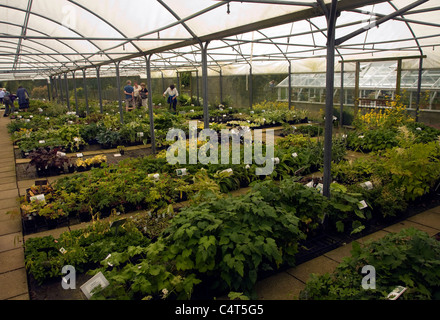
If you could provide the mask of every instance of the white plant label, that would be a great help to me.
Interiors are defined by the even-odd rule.
[[[155,174],[148,174],[148,177],[153,179],[157,181],[158,179],[159,181],[160,176],[161,175],[157,173]]]
[[[43,194],[38,194],[40,195],[36,195],[32,197],[30,197],[30,200],[31,202],[36,201],[41,202],[45,202],[45,195]]]
[[[311,181],[305,185],[306,187],[313,188],[314,184],[314,183],[315,182]]]
[[[316,187],[317,190],[321,193],[323,193],[323,184],[319,183],[318,183]]]
[[[373,189],[373,185],[372,182],[368,181],[366,182],[361,184],[362,187],[368,190],[369,190]]]
[[[42,144],[46,143],[45,140],[39,140],[39,143]]]
[[[139,137],[143,137],[144,136],[144,132],[138,132],[137,135]]]
[[[83,157],[83,153],[78,153],[77,156],[77,158],[79,158]]]
[[[292,157],[294,158],[298,157],[298,154],[296,153],[292,153]]]
[[[367,202],[366,204],[365,200],[363,200],[359,202],[358,205],[359,209],[362,210],[368,207]]]
[[[121,157],[121,154],[119,153],[115,154],[114,153],[114,157]]]
[[[187,171],[187,169],[186,168],[182,168],[180,169],[176,169],[176,172],[178,176],[184,176],[188,174]]]
[[[361,135],[357,137],[360,139],[363,139],[364,137],[365,136]]]
[[[232,176],[233,174],[233,170],[232,168],[228,168],[228,169],[221,171],[221,173],[226,173],[229,175],[227,176]]]
[[[408,288],[401,286],[399,286],[395,288],[387,297],[388,300],[397,300],[407,289]]]
[[[99,272],[93,277],[85,283],[80,287],[81,291],[86,295],[87,299],[90,299],[93,294],[91,292],[96,288],[99,286],[103,289],[107,287],[109,284],[108,280],[105,277],[102,273],[103,272]]]
[[[272,162],[275,164],[279,164],[280,163],[280,159],[277,157],[275,158],[271,158]]]
[[[57,156],[61,157],[65,157],[66,155],[67,154],[59,151],[57,152]]]
[[[64,250],[66,249],[62,247],[62,248],[59,249],[59,251],[63,254],[64,254],[68,251],[66,250]]]

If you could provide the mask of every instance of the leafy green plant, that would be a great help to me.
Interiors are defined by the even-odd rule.
[[[312,275],[305,288],[300,294],[300,299],[315,300],[385,300],[387,296],[398,284],[408,288],[398,300],[423,300],[440,299],[440,270],[439,266],[440,256],[440,242],[430,237],[424,232],[411,228],[402,230],[398,233],[392,233],[377,241],[371,241],[362,246],[358,242],[353,242],[353,248],[351,252],[351,257],[345,258],[333,274]],[[362,286],[362,279],[364,275],[360,272],[365,265],[375,266],[376,274],[376,288],[365,290]]]

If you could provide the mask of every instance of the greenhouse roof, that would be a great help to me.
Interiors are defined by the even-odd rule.
[[[201,62],[201,44],[208,42],[208,63],[210,72],[228,74],[247,74],[251,66],[254,73],[286,73],[291,62],[293,72],[308,71],[312,72],[323,71],[325,67],[327,25],[326,14],[331,0],[304,0],[300,1],[278,0],[254,0],[232,1],[206,0],[133,0],[129,1],[113,0],[90,1],[82,0],[0,0],[0,32],[2,39],[0,46],[0,80],[27,78],[46,78],[53,75],[87,68],[87,76],[94,76],[99,65],[102,75],[114,75],[115,63],[120,61],[121,75],[145,75],[145,56],[152,54],[152,70],[163,73],[174,73],[178,70],[199,70]],[[424,68],[440,68],[439,50],[440,30],[437,15],[440,9],[440,0],[338,0],[340,15],[337,20],[336,39],[342,39],[358,30],[364,30],[336,47],[336,59],[358,59],[372,56],[377,57],[426,55]],[[417,68],[419,61],[407,60],[404,65],[405,69]],[[393,15],[391,19],[380,24],[381,19]]]
[[[397,79],[397,62],[370,62],[361,64],[359,83],[359,88],[363,90],[395,90]],[[297,74],[291,77],[291,86],[298,88],[326,88],[326,73],[303,73]],[[422,85],[422,90],[440,91],[440,70],[427,69],[423,71],[422,76],[423,80]],[[401,88],[413,91],[417,91],[418,79],[418,70],[402,70],[401,77]],[[355,89],[355,71],[344,72],[344,89]],[[277,85],[277,87],[283,88],[288,88],[288,77]],[[341,72],[335,74],[335,83],[339,84],[341,80]]]

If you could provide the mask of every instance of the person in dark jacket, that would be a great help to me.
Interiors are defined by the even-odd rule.
[[[29,95],[26,89],[21,86],[19,86],[16,94],[19,100],[19,109],[23,109],[26,113],[29,107]]]
[[[5,94],[3,100],[4,105],[5,103],[5,110],[4,117],[7,117],[10,113],[15,111],[14,102],[16,98],[16,96],[12,94],[5,90]]]

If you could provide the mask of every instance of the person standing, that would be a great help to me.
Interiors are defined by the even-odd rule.
[[[134,89],[131,85],[131,81],[129,79],[126,83],[126,85],[124,88],[125,99],[126,105],[126,112],[130,111],[128,110],[133,110],[134,106]]]
[[[141,83],[141,90],[139,92],[140,97],[142,101],[142,106],[146,108],[147,111],[148,109],[147,103],[148,93],[148,89],[146,87],[145,83]]]
[[[19,109],[21,109],[27,112],[29,107],[29,95],[26,89],[24,88],[20,85],[17,90],[16,95],[19,100]]]
[[[174,110],[174,112],[176,112],[177,100],[178,95],[179,95],[177,90],[174,85],[175,84],[171,84],[166,90],[163,94],[164,98],[168,93],[168,97],[167,101],[170,105],[170,111],[172,107]]]
[[[3,104],[3,99],[5,95],[5,89],[1,88],[0,89],[0,104]]]
[[[15,111],[14,102],[14,101],[16,98],[16,96],[12,94],[11,94],[5,89],[3,89],[4,95],[3,101],[5,105],[5,110],[4,117],[7,117],[10,113]]]
[[[142,100],[139,93],[141,89],[141,86],[136,82],[135,81],[133,86],[134,94],[134,99],[135,107],[140,107],[142,104]]]

